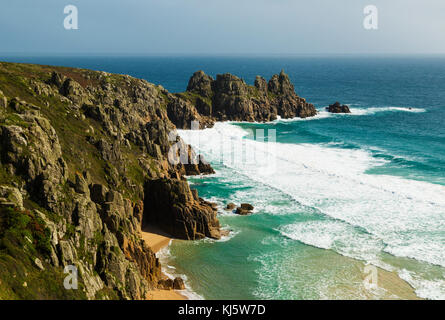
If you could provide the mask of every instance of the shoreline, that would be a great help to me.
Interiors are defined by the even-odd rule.
[[[424,298],[418,296],[414,288],[395,271],[389,271],[377,266],[373,266],[377,269],[378,275],[378,284],[377,288],[365,290],[365,300],[374,300],[375,298],[374,294],[376,290],[380,290],[381,298],[379,299],[388,300],[424,300]],[[157,254],[159,254],[161,250],[169,246],[174,239],[167,234],[154,228],[143,228],[141,231],[141,237],[152,250]],[[189,300],[192,299],[182,293],[182,290],[173,290],[155,289],[147,292],[146,300],[174,300],[178,301]],[[164,279],[170,278],[163,270],[162,275]],[[359,261],[363,263],[363,267],[366,265],[363,261]],[[357,260],[352,258],[350,259]]]
[[[399,274],[395,271],[389,271],[377,266],[370,264],[375,267],[378,273],[377,278],[378,279],[377,290],[382,289],[386,292],[381,299],[386,300],[426,300],[417,295],[415,289],[405,280],[401,278]],[[373,289],[368,289],[370,294]],[[362,279],[365,280],[365,277]],[[363,265],[366,266],[366,264]]]
[[[157,254],[164,248],[168,246],[171,242],[174,239],[162,231],[150,227],[146,227],[141,229],[141,237],[150,248]],[[184,295],[178,290],[169,290],[155,289],[147,292],[146,300],[189,300],[189,298]],[[170,278],[162,271],[162,275],[164,279]]]

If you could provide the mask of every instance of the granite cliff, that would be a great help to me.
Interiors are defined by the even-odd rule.
[[[0,299],[144,299],[148,290],[167,285],[161,278],[161,266],[153,251],[141,239],[140,233],[142,225],[153,225],[179,239],[219,238],[221,234],[215,205],[200,198],[196,190],[191,190],[184,176],[213,173],[213,169],[174,133],[176,127],[189,128],[191,120],[199,120],[202,128],[220,120],[267,121],[282,117],[306,117],[316,114],[315,108],[296,95],[286,74],[275,75],[268,83],[262,78],[257,78],[254,86],[248,86],[240,78],[227,74],[218,76],[215,80],[201,72],[196,72],[190,80],[186,93],[171,94],[162,87],[129,76],[79,69],[8,63],[0,63]],[[64,266],[77,266],[79,278],[79,290],[65,290],[64,285]],[[173,156],[185,155],[186,163],[168,161],[173,149]]]
[[[278,75],[273,75],[268,82],[262,76],[257,76],[253,86],[246,84],[242,79],[230,74],[219,75],[214,79],[202,71],[198,71],[193,74],[189,81],[186,92],[178,94],[167,106],[168,115],[173,123],[178,127],[188,129],[192,120],[198,120],[201,128],[212,126],[215,121],[223,121],[227,120],[236,121],[263,122],[276,120],[278,116],[282,118],[293,118],[297,117],[304,118],[314,116],[317,112],[314,106],[296,94],[288,75],[283,71]]]

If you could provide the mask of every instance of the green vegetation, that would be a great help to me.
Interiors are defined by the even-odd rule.
[[[109,254],[124,256],[119,246],[111,248],[105,246],[105,237],[118,234],[136,242],[140,240],[132,221],[119,221],[118,230],[101,228],[107,221],[100,203],[94,204],[88,194],[88,184],[103,184],[103,190],[118,191],[125,198],[135,202],[143,198],[143,186],[148,173],[162,174],[161,161],[147,154],[145,144],[152,134],[144,136],[144,125],[152,119],[163,119],[170,98],[161,88],[124,75],[117,75],[80,69],[0,62],[0,116],[0,126],[22,126],[22,131],[10,127],[4,142],[0,144],[0,184],[22,196],[25,210],[14,209],[11,199],[0,201],[0,299],[86,299],[83,284],[79,282],[80,290],[66,290],[63,286],[64,273],[62,267],[57,267],[57,254],[60,264],[70,260],[83,266],[81,277],[90,284],[91,275],[97,274],[110,286],[91,295],[97,287],[88,292],[89,298],[108,298],[115,299],[130,296],[123,284],[109,284],[109,279],[119,279],[109,270],[104,270]],[[65,229],[58,246],[51,245],[51,233],[40,216]],[[124,216],[129,211],[119,208],[111,214]],[[84,219],[79,224],[78,209]],[[4,109],[3,96],[7,97],[7,105]],[[117,293],[119,285],[124,292]],[[60,144],[62,160],[58,148]],[[9,155],[2,148],[8,149]],[[103,272],[107,273],[105,280]],[[37,129],[39,125],[43,131]]]
[[[16,208],[0,207],[0,299],[85,299],[86,297],[80,287],[78,290],[66,290],[63,286],[63,280],[66,276],[61,268],[54,267],[45,262],[50,253],[50,239],[49,230],[44,227],[44,222],[28,210],[21,211]],[[41,270],[35,263],[36,259],[41,260],[45,270]]]

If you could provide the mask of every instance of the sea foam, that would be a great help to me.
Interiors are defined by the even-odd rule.
[[[275,120],[268,123],[285,122],[308,121],[318,120],[332,117],[351,116],[360,116],[373,115],[377,113],[386,112],[398,112],[421,113],[426,112],[426,109],[422,108],[403,107],[393,106],[388,106],[386,107],[372,107],[368,108],[352,107],[350,109],[351,113],[332,113],[328,112],[325,108],[318,109],[317,112],[318,112],[316,116],[305,118],[298,118],[300,117],[285,119],[279,117]]]
[[[237,126],[227,123],[217,123],[214,128],[197,131],[180,130],[179,134],[188,142],[200,142],[193,145],[211,161],[220,163],[253,180],[283,192],[300,204],[315,209],[322,215],[335,221],[319,222],[303,222],[286,226],[279,230],[285,236],[317,247],[335,250],[341,254],[371,262],[379,265],[378,257],[382,250],[396,256],[410,258],[445,267],[445,251],[442,246],[445,241],[445,187],[426,182],[405,179],[387,175],[371,175],[365,173],[368,169],[385,164],[386,160],[373,158],[370,152],[358,149],[344,149],[327,145],[309,144],[301,144],[267,143],[246,139],[247,132]],[[233,161],[243,148],[247,148],[258,162]],[[216,145],[222,145],[220,152],[214,152]]]

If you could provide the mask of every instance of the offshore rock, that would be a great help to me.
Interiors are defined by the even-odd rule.
[[[227,120],[236,121],[262,122],[275,120],[279,116],[283,118],[290,118],[299,117],[304,118],[314,116],[317,112],[314,106],[298,96],[287,74],[283,71],[278,75],[274,75],[268,82],[258,75],[255,80],[254,86],[247,85],[243,80],[231,74],[217,75],[216,80],[207,75],[202,71],[198,71],[190,78],[187,92],[178,96],[181,100],[185,100],[190,103],[176,102],[170,106],[171,121],[179,128],[190,129],[189,123],[194,120],[200,122],[200,128],[211,126],[216,121],[223,121]],[[177,107],[182,104],[182,109]],[[180,117],[174,116],[179,113]]]
[[[338,102],[335,102],[335,103],[331,105],[327,108],[328,112],[335,113],[352,113],[347,105],[342,105]]]

